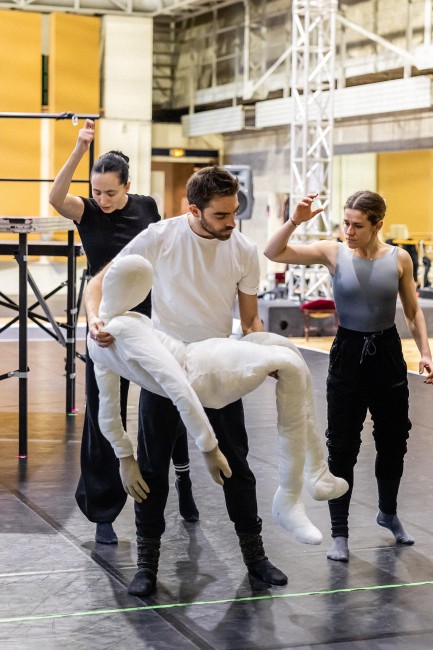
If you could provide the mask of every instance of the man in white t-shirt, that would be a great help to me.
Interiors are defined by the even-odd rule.
[[[258,314],[257,295],[259,280],[259,263],[257,245],[234,228],[238,205],[239,181],[221,167],[206,167],[193,174],[187,184],[189,213],[153,224],[126,245],[118,257],[133,254],[141,255],[152,264],[154,271],[152,301],[152,319],[156,328],[187,344],[215,337],[229,337],[232,330],[232,311],[234,300],[238,298],[240,318],[243,334],[264,330]],[[138,558],[138,571],[128,588],[129,594],[144,596],[151,594],[155,590],[160,548],[160,539],[165,529],[164,511],[169,489],[169,470],[172,446],[182,425],[179,413],[173,403],[166,398],[142,388],[139,407],[138,460],[140,470],[150,490],[147,499],[135,504]],[[225,455],[232,471],[232,477],[224,481],[224,492],[228,514],[235,527],[244,560],[250,575],[268,584],[283,585],[287,583],[287,576],[266,558],[261,535],[262,522],[257,512],[256,481],[247,461],[248,441],[241,399],[219,409],[205,409],[216,436],[221,452]],[[98,315],[102,283],[107,267],[90,281],[86,293],[86,305],[90,335],[103,348],[114,342],[113,336],[103,331],[103,324]]]

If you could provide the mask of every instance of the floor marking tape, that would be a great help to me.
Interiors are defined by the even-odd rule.
[[[8,617],[0,618],[0,623],[12,623],[41,620],[48,620],[72,617],[120,614],[132,612],[155,610],[169,609],[177,607],[187,607],[208,605],[227,604],[241,602],[293,598],[320,595],[332,595],[342,593],[351,593],[359,591],[365,591],[387,589],[392,589],[406,587],[433,586],[433,581],[405,583],[336,589],[293,593],[289,594],[280,594],[221,599],[206,601],[199,601],[184,603],[171,603],[160,605],[150,605],[134,607],[110,609],[105,609],[75,612],[41,615],[35,615]]]

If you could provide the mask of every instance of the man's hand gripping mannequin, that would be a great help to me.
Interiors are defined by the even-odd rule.
[[[322,534],[308,519],[300,496],[304,479],[313,499],[320,500],[336,499],[347,491],[347,482],[329,473],[316,431],[314,407],[310,373],[298,350],[285,337],[265,332],[253,332],[240,340],[216,338],[186,345],[155,329],[151,321],[140,314],[125,311],[143,299],[143,293],[150,291],[152,280],[152,267],[142,256],[130,255],[115,261],[104,276],[100,318],[104,323],[104,331],[113,336],[116,342],[108,347],[101,347],[89,338],[89,351],[95,363],[96,376],[100,391],[100,427],[113,446],[121,464],[121,474],[126,491],[138,501],[147,497],[148,489],[132,453],[132,446],[118,416],[119,374],[156,393],[170,398],[178,408],[185,425],[195,439],[207,462],[214,481],[221,483],[220,470],[227,479],[231,474],[226,460],[217,447],[215,437],[202,407],[219,408],[236,400],[258,387],[270,373],[278,372],[276,395],[278,418],[279,486],[274,498],[272,511],[276,520],[300,542],[314,544],[322,542]]]

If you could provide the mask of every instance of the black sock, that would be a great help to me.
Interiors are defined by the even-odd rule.
[[[179,511],[181,515],[186,521],[191,522],[199,521],[199,513],[192,492],[192,487],[189,470],[181,472],[175,471],[176,479],[175,486],[178,494],[179,506]]]
[[[379,510],[376,520],[379,525],[388,529],[392,532],[395,538],[396,542],[402,544],[406,545],[410,545],[414,544],[414,538],[409,534],[405,530],[396,513],[388,515]]]
[[[327,552],[327,558],[333,560],[343,562],[347,562],[349,559],[348,538],[344,536],[337,536],[333,538],[333,543],[331,547]]]
[[[97,523],[96,526],[95,542],[103,544],[118,544],[118,539],[113,527],[112,523]]]

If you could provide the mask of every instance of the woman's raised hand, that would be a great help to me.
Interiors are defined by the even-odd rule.
[[[93,121],[87,118],[84,125],[80,130],[78,136],[77,146],[82,147],[86,152],[89,148],[91,143],[94,139],[95,135],[95,125]]]
[[[317,193],[311,193],[302,199],[296,206],[295,211],[291,218],[294,223],[298,225],[301,223],[308,221],[324,210],[323,206],[313,211],[311,207],[314,201],[318,195]]]

